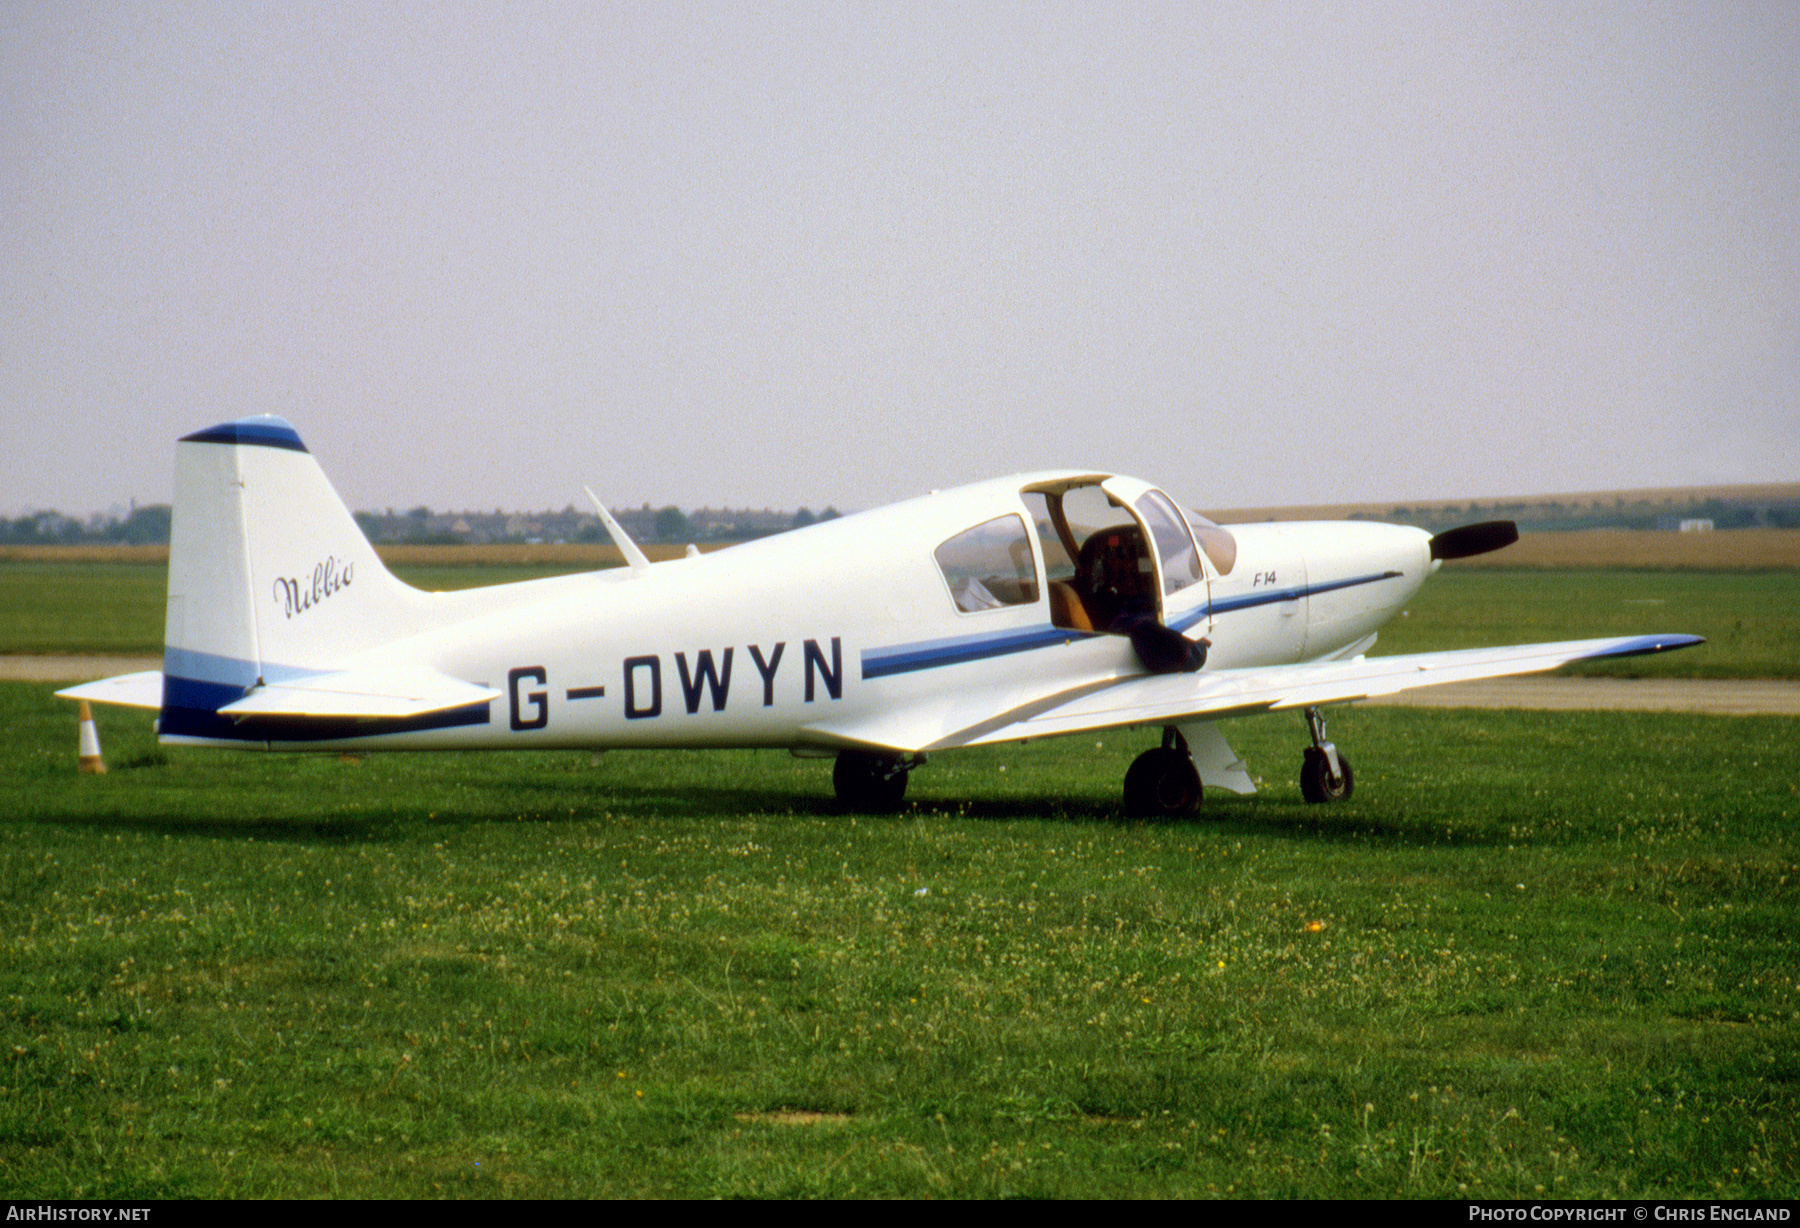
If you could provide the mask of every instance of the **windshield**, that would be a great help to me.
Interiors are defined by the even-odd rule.
[[[1222,575],[1228,575],[1235,564],[1237,553],[1237,543],[1229,531],[1198,512],[1183,509],[1183,515],[1201,548],[1218,572]]]

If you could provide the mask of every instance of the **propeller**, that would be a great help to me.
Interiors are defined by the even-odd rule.
[[[1460,559],[1490,552],[1512,544],[1518,540],[1519,535],[1515,522],[1508,520],[1477,523],[1454,528],[1435,535],[1430,540],[1430,557],[1434,560]]]

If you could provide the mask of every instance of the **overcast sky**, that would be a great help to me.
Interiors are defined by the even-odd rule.
[[[85,3],[0,6],[0,511],[168,500],[175,437],[228,418],[272,412],[292,420],[352,507],[517,508],[584,506],[583,482],[614,504],[865,507],[999,473],[1070,465],[1137,473],[1202,508],[1800,480],[1800,3],[1598,4],[750,5]]]

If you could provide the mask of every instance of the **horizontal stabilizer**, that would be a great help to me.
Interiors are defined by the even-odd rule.
[[[462,681],[425,666],[381,666],[290,678],[277,683],[252,688],[243,698],[218,708],[221,716],[407,718],[483,702],[502,696],[499,690]]]
[[[151,670],[103,679],[60,690],[56,693],[58,697],[74,700],[87,700],[95,703],[151,709],[160,709],[163,696],[163,675],[161,671]]]

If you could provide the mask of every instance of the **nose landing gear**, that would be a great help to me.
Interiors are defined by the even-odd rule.
[[[1338,753],[1334,745],[1326,739],[1325,723],[1320,708],[1310,707],[1304,710],[1313,744],[1305,750],[1300,777],[1302,795],[1308,803],[1322,803],[1350,798],[1354,787],[1354,777],[1349,761]]]

